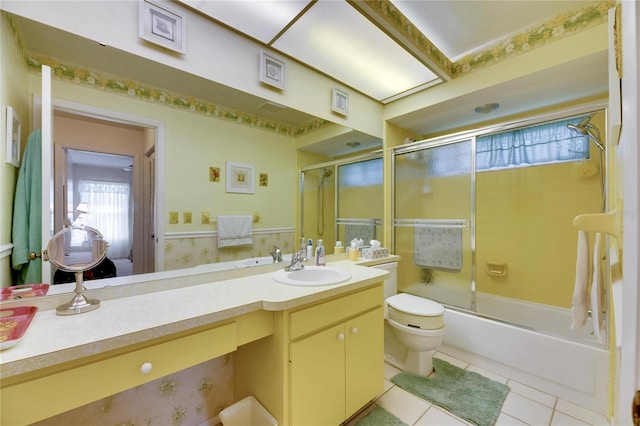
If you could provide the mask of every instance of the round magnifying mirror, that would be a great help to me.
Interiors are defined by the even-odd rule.
[[[76,285],[74,298],[69,303],[59,306],[56,311],[58,315],[72,315],[90,311],[99,308],[100,301],[86,298],[83,294],[83,272],[96,266],[105,258],[107,251],[107,244],[98,230],[87,226],[73,226],[64,229],[54,235],[47,246],[47,260],[60,270],[75,273]]]

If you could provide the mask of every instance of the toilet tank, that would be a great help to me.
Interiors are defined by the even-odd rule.
[[[389,276],[384,282],[384,297],[385,299],[396,294],[397,294],[397,270],[398,262],[390,262],[376,265],[371,267],[386,270],[389,272]]]

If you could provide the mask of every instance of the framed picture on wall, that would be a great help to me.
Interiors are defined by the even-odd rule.
[[[337,88],[333,88],[332,95],[332,110],[337,113],[347,116],[349,115],[349,94]]]
[[[226,164],[226,192],[233,193],[255,193],[255,168],[253,165],[227,161]]]
[[[145,40],[171,50],[184,54],[186,53],[185,23],[185,19],[184,15],[167,7],[163,4],[158,3],[151,0],[139,0],[139,37]]]
[[[286,62],[281,58],[271,53],[261,49],[260,52],[260,81],[264,83],[282,90],[286,90]]]
[[[21,136],[21,121],[19,117],[11,106],[7,106],[6,133],[6,162],[12,164],[15,168],[20,166]]]

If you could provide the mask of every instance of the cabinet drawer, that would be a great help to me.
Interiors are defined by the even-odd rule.
[[[128,389],[236,350],[236,322],[206,330],[81,366],[2,389],[2,411],[0,423],[9,425],[28,424]],[[151,363],[151,372],[145,373],[141,372],[141,366],[145,363]],[[34,401],[37,401],[38,409],[34,410]]]
[[[378,306],[382,305],[384,296],[382,284],[372,288],[327,302],[297,311],[291,313],[290,322],[290,338],[294,339],[300,336],[326,326],[333,323],[338,322],[360,313]]]

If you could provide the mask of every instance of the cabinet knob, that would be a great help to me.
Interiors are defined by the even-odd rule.
[[[356,327],[352,327],[351,329],[351,333],[353,334],[357,334],[358,332],[358,328]]]
[[[143,374],[147,374],[151,372],[153,367],[151,363],[150,362],[146,362],[142,364],[140,368],[140,372]]]
[[[340,339],[341,341],[345,339],[345,334],[343,333],[338,333],[337,337],[339,341]]]

